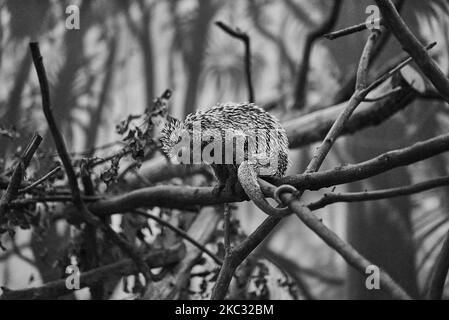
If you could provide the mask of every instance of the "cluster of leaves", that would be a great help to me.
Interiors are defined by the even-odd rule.
[[[287,277],[284,279],[279,279],[278,278],[277,283],[280,288],[285,288],[296,301],[298,298],[298,289],[296,284]]]
[[[129,155],[135,163],[135,167],[139,167],[143,161],[147,152],[152,152],[158,145],[154,138],[154,129],[158,118],[165,118],[168,112],[168,102],[173,94],[170,90],[166,90],[162,95],[154,100],[152,108],[146,108],[145,113],[138,115],[130,115],[116,126],[116,132],[123,137],[124,146],[121,151],[116,154],[111,160],[111,165],[101,176],[101,180],[108,185],[115,181],[118,175],[121,158]]]
[[[11,239],[14,239],[15,233],[16,233],[15,228],[19,227],[24,230],[29,230],[33,226],[38,224],[40,219],[40,215],[38,212],[36,215],[34,208],[22,208],[18,210],[13,209],[6,212],[4,216],[1,217],[0,222],[0,235],[7,233]],[[0,249],[6,252],[6,248],[3,246],[0,240]]]
[[[23,230],[28,230],[34,227],[38,227],[41,222],[41,209],[33,202],[21,204],[20,206],[9,206],[4,215],[0,219],[0,236],[7,233],[11,239],[14,239],[17,226]],[[60,170],[57,174],[49,178],[33,190],[33,194],[44,196],[55,191],[54,181],[64,179],[64,174]],[[9,172],[5,177],[10,181],[15,163],[14,161],[10,168],[4,171]],[[20,194],[16,201],[24,200]],[[53,162],[57,168],[61,165],[57,162]],[[45,203],[46,210],[49,210],[49,204]],[[0,240],[0,248],[3,249],[2,245]]]
[[[270,291],[269,291],[267,278],[269,275],[269,269],[264,263],[259,261],[256,266],[257,271],[256,274],[251,277],[254,283],[255,287],[254,291],[249,292],[249,298],[252,300],[270,300]]]

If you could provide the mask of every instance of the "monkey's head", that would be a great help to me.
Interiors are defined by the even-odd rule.
[[[160,140],[162,145],[162,149],[171,160],[175,160],[176,158],[180,156],[180,152],[185,148],[190,146],[189,137],[191,136],[189,131],[184,123],[174,118],[169,118],[162,131]]]

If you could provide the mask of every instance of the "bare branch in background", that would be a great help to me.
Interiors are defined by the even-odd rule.
[[[368,39],[361,57],[357,73],[356,90],[349,101],[346,107],[336,120],[321,144],[315,151],[311,161],[307,167],[306,172],[314,172],[318,171],[337,138],[343,130],[346,123],[354,111],[368,94],[370,92],[374,89],[373,85],[367,86],[366,80],[366,76],[368,65],[368,61],[370,60],[374,44],[378,38],[380,33],[379,31],[373,31]]]
[[[175,265],[167,277],[163,279],[160,283],[151,284],[144,298],[147,299],[177,299],[183,294],[189,285],[192,269],[197,263],[203,252],[203,251],[189,242],[185,242],[186,246],[186,254],[184,258]],[[223,211],[213,207],[207,207],[202,209],[193,223],[187,231],[188,235],[204,246],[213,238],[218,224],[222,217]]]
[[[233,37],[240,40],[244,43],[245,49],[245,70],[247,83],[248,93],[249,102],[254,103],[255,101],[255,97],[253,83],[252,79],[251,62],[251,49],[250,38],[247,33],[244,32],[237,28],[235,30],[228,26],[224,23],[218,20],[215,24],[228,34]]]
[[[310,56],[315,42],[319,39],[325,34],[329,32],[337,22],[342,2],[341,0],[333,0],[333,4],[329,15],[321,25],[307,35],[304,46],[301,60],[301,64],[298,70],[298,72],[295,89],[295,97],[294,108],[299,109],[303,109],[307,101],[306,102],[307,91],[306,93],[307,81],[307,77],[309,73]]]
[[[187,233],[164,220],[156,216],[145,212],[141,210],[135,210],[134,213],[148,219],[154,220],[162,226],[166,227],[174,232],[186,240],[206,254],[219,265],[220,265],[224,262],[203,245],[194,239]]]
[[[368,25],[367,22],[362,22],[362,23],[349,27],[336,31],[331,32],[323,35],[326,39],[332,40],[348,35],[358,32],[363,31],[368,29]],[[373,22],[371,23],[382,25],[382,20],[380,19],[375,19],[371,21]]]
[[[389,0],[376,0],[377,5],[378,5],[385,23],[388,28],[395,36],[401,44],[405,51],[407,51],[417,64],[421,70],[428,78],[446,101],[449,103],[449,80],[440,69],[436,63],[430,58],[425,48],[411,31],[402,19],[392,2]]]
[[[325,242],[342,256],[346,262],[362,274],[366,274],[367,268],[373,264],[361,255],[352,247],[337,236],[334,232],[329,229],[304,205],[292,194],[288,194],[285,199],[291,208],[299,218]],[[381,288],[389,292],[394,299],[411,299],[409,296],[385,271],[381,270],[380,277]]]

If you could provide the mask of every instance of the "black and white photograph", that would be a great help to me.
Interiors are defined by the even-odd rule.
[[[449,300],[449,0],[0,0],[0,301],[0,306],[15,300],[103,300],[138,301],[146,311],[155,302],[152,313],[161,319],[264,317],[275,319],[295,316],[303,303],[312,300]]]

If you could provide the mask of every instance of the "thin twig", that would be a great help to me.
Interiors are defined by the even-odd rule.
[[[307,205],[308,208],[313,211],[323,208],[328,205],[339,202],[352,202],[369,201],[385,199],[419,193],[428,190],[449,185],[449,176],[443,177],[412,185],[403,187],[392,188],[384,190],[348,193],[330,193],[326,194],[319,200]]]
[[[251,51],[250,38],[247,33],[244,32],[237,28],[235,30],[228,26],[224,23],[218,20],[215,24],[228,34],[233,37],[240,40],[244,42],[245,48],[245,70],[247,82],[249,102],[254,103],[255,101],[255,96],[252,78],[251,63]]]
[[[72,203],[74,198],[70,195],[50,195],[48,196],[36,197],[17,200],[11,201],[9,206],[12,208],[19,208],[39,203]],[[82,198],[84,202],[95,202],[106,198],[103,196],[83,196]]]
[[[148,213],[142,210],[133,210],[134,213],[143,217],[154,220],[161,225],[164,226],[173,231],[199,249],[213,259],[218,265],[222,265],[223,261],[203,245],[194,239],[186,232],[174,226],[161,218]]]
[[[37,150],[39,146],[42,141],[42,137],[36,133],[35,133],[33,137],[22,155],[19,163],[15,167],[11,178],[7,188],[0,199],[0,218],[3,217],[6,212],[8,205],[18,196],[19,190],[21,184],[26,170],[29,165],[34,154]]]
[[[369,23],[382,25],[383,23],[382,18],[377,18],[379,19],[374,19],[370,21],[366,21],[359,24],[355,25],[339,30],[328,33],[323,35],[326,39],[332,40],[348,35],[368,29]]]
[[[409,57],[404,58],[400,63],[388,71],[380,77],[373,82],[367,89],[367,90],[372,91],[385,81],[390,78],[396,73],[398,72],[413,61],[413,57],[409,55]],[[437,42],[432,42],[425,47],[426,50],[430,50],[435,47],[436,43]]]
[[[69,156],[72,157],[86,157],[96,152],[106,150],[112,148],[117,145],[122,144],[123,144],[123,140],[119,140],[101,145],[91,148],[91,149],[78,152],[74,151],[73,152],[69,152]],[[59,153],[54,153],[52,154],[43,155],[40,157],[47,158],[52,158],[59,157]]]
[[[445,100],[449,103],[449,80],[434,61],[430,57],[425,49],[420,42],[408,27],[400,16],[393,3],[389,0],[375,0],[380,10],[386,26],[395,36],[401,44],[405,51],[409,53],[421,70],[428,78]]]
[[[314,172],[318,171],[337,138],[340,134],[348,120],[357,107],[371,90],[371,86],[367,87],[366,82],[366,78],[367,68],[373,46],[379,36],[380,32],[378,31],[374,31],[370,34],[361,57],[357,74],[356,89],[347,106],[339,116],[335,122],[320,146],[315,151],[311,161],[307,167],[306,172]]]
[[[48,173],[39,179],[34,182],[30,185],[24,188],[19,190],[19,193],[22,194],[26,193],[32,190],[36,187],[40,185],[44,182],[49,179],[56,174],[63,168],[59,167],[56,167]]]

